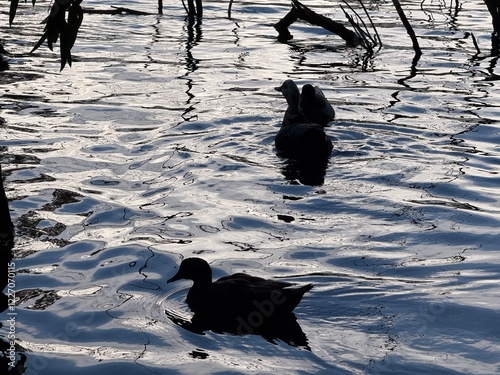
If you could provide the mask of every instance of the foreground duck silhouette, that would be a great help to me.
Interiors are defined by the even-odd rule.
[[[276,90],[281,92],[287,101],[288,106],[283,119],[282,126],[275,138],[275,146],[281,155],[291,159],[302,160],[324,160],[328,158],[332,152],[333,146],[331,140],[325,133],[323,128],[326,123],[322,122],[324,125],[311,121],[305,114],[304,110],[300,106],[301,99],[299,90],[293,80],[286,80],[280,87],[276,87]],[[316,89],[312,86],[304,85],[310,87],[305,90],[306,94],[302,101],[306,106],[306,113],[319,113],[322,111],[314,111],[315,106],[310,105],[320,101],[316,101],[316,93],[309,92]]]
[[[225,321],[229,320],[240,325],[241,331],[236,333],[250,333],[242,331],[252,328],[258,328],[255,323],[262,325],[271,320],[289,316],[301,300],[304,294],[312,288],[312,284],[296,287],[290,283],[281,281],[269,280],[241,273],[225,276],[212,283],[212,272],[208,263],[200,258],[187,258],[182,261],[177,273],[166,282],[171,282],[181,279],[193,280],[193,284],[187,295],[186,301],[189,307],[196,315],[210,318],[217,321]]]

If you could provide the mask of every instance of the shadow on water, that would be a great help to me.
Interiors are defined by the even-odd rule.
[[[0,282],[1,290],[5,291],[6,288],[8,294],[0,293],[0,312],[4,311],[14,304],[12,300],[16,296],[9,291],[15,288],[10,286],[12,280],[14,280],[14,264],[12,261],[12,250],[14,239],[14,230],[10,215],[8,204],[3,184],[1,165],[0,167]],[[14,338],[15,332],[15,313],[8,314],[9,318],[6,329],[8,333],[7,337],[9,341],[0,340],[0,349],[3,355],[0,359],[0,366],[3,374],[19,374],[24,373],[26,369],[24,365],[27,356],[19,354],[20,360],[16,363],[16,350]]]
[[[258,319],[245,322],[244,320],[226,319],[218,317],[216,319],[208,314],[195,313],[190,321],[168,310],[165,310],[166,316],[175,324],[187,330],[196,334],[204,334],[205,331],[210,331],[221,334],[225,333],[239,336],[248,334],[259,335],[272,344],[277,344],[277,340],[283,341],[289,345],[303,348],[310,350],[308,343],[308,339],[297,321],[296,315],[292,313],[275,319],[262,321]]]

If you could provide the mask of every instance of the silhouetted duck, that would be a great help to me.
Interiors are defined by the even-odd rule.
[[[263,325],[265,321],[290,315],[302,298],[305,292],[309,291],[313,286],[312,284],[296,287],[287,282],[270,280],[239,273],[223,277],[212,283],[212,272],[209,264],[201,258],[187,258],[182,261],[178,273],[166,282],[171,282],[181,279],[193,280],[193,284],[187,295],[186,302],[195,315],[206,316],[221,320],[231,319],[244,324],[253,324],[256,320],[260,320]]]
[[[310,84],[305,84],[302,89],[299,105],[305,117],[311,122],[316,123],[322,126],[327,126],[329,122],[333,120],[335,116],[335,111],[322,91],[317,87],[315,87]]]
[[[294,159],[301,160],[315,160],[326,159],[330,156],[333,146],[331,141],[324,131],[323,126],[310,121],[305,117],[303,112],[299,106],[300,98],[299,91],[295,83],[291,80],[285,80],[281,86],[275,89],[280,91],[287,100],[288,106],[284,116],[282,126],[275,138],[275,147],[283,156]]]

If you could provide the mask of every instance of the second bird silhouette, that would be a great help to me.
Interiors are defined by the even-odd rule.
[[[332,142],[325,133],[323,128],[334,118],[335,114],[333,108],[320,89],[308,84],[304,85],[301,95],[297,86],[294,81],[289,79],[284,81],[280,87],[276,87],[276,90],[281,92],[287,101],[288,107],[284,116],[282,126],[275,139],[275,145],[280,154],[291,159],[304,160],[308,160],[327,159],[330,155],[333,148]]]

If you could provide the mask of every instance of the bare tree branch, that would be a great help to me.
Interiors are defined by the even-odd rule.
[[[393,3],[404,26],[405,26],[406,30],[412,41],[413,47],[415,51],[416,56],[420,57],[422,54],[416,35],[403,10],[398,0],[393,0]]]

